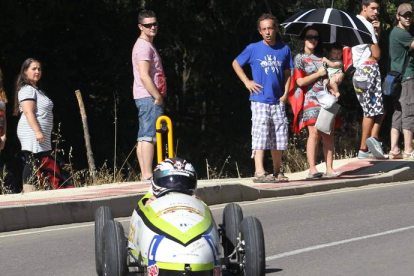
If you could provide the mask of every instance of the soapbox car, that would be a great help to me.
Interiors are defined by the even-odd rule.
[[[265,274],[265,250],[263,230],[260,221],[254,217],[247,217],[243,219],[243,213],[241,207],[233,202],[225,206],[223,213],[223,222],[217,227],[210,210],[206,204],[196,197],[181,193],[174,193],[170,192],[152,201],[150,193],[142,198],[133,212],[130,222],[129,236],[125,237],[123,228],[120,222],[113,220],[110,208],[106,206],[99,207],[95,214],[95,247],[96,269],[98,275],[118,276],[123,275],[147,275],[152,276],[197,275],[201,276],[208,275],[244,275],[253,276]]]

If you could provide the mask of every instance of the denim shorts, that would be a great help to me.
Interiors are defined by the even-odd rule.
[[[154,105],[154,98],[150,97],[135,99],[135,102],[138,109],[139,127],[137,141],[141,141],[156,142],[156,121],[163,113],[164,105]]]

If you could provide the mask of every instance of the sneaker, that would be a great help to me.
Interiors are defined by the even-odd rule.
[[[384,155],[384,153],[382,147],[382,143],[376,140],[375,138],[371,137],[366,140],[366,144],[367,144],[369,150],[375,158],[380,159],[386,159],[386,157]]]
[[[373,154],[369,151],[366,152],[359,150],[358,155],[358,159],[370,159],[374,158]]]

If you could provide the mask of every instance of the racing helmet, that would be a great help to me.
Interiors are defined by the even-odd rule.
[[[192,164],[181,158],[175,157],[176,158],[166,159],[158,164],[155,168],[153,172],[152,187],[151,185],[152,194],[159,197],[168,193],[169,192],[177,192],[184,193],[190,195],[195,194],[197,186],[197,175],[195,170]]]

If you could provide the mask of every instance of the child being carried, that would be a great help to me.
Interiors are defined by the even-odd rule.
[[[333,44],[329,50],[329,59],[323,56],[323,62],[327,64],[327,71],[329,80],[325,80],[325,83],[329,82],[330,91],[337,99],[340,95],[339,90],[339,86],[343,80],[344,77],[342,57],[342,47],[338,44]]]

